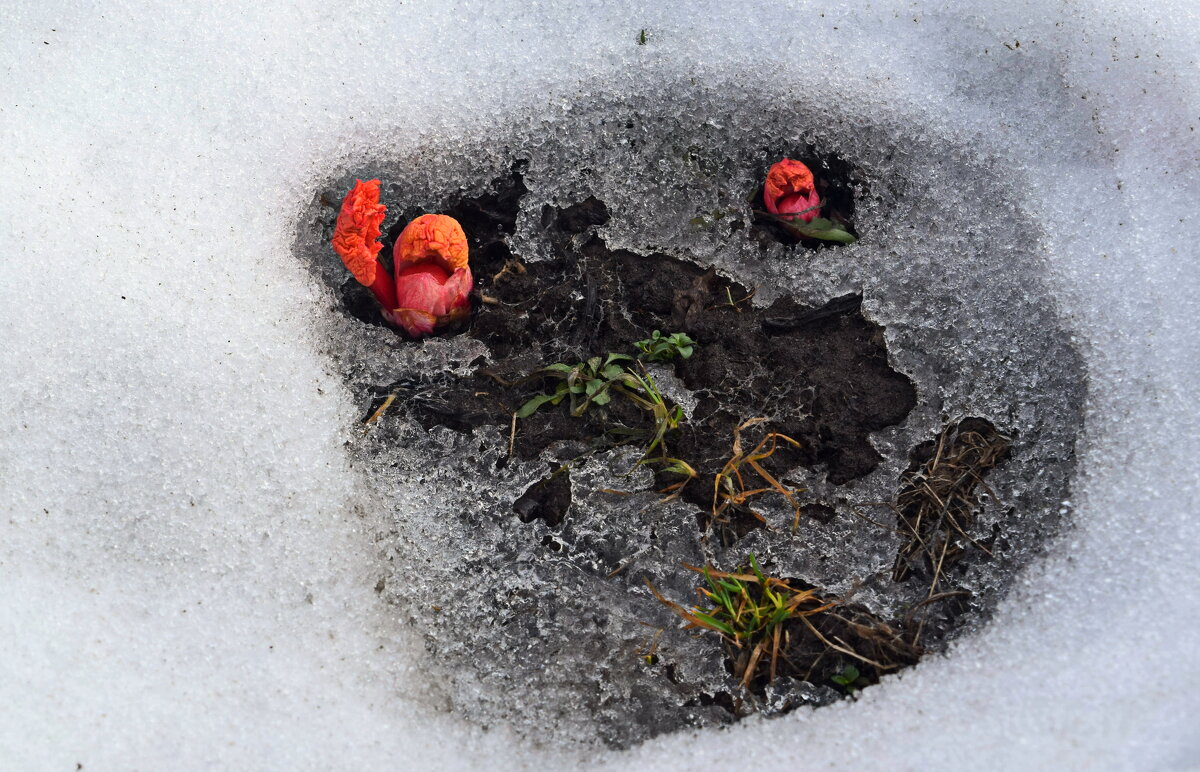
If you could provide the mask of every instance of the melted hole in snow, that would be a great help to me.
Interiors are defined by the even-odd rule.
[[[462,138],[402,159],[380,153],[317,192],[297,231],[296,252],[336,298],[327,320],[330,357],[367,415],[392,398],[348,451],[363,460],[363,486],[385,504],[376,524],[392,570],[378,584],[395,614],[426,632],[432,670],[456,711],[481,725],[503,720],[539,742],[596,741],[623,748],[664,732],[836,701],[942,647],[958,631],[984,623],[1014,575],[1062,525],[1058,503],[1068,496],[1085,379],[1040,273],[1036,238],[1016,197],[963,147],[936,160],[909,152],[904,128],[851,126],[826,111],[746,93],[720,100],[680,87],[672,100],[595,100],[530,129],[519,120],[485,144]],[[416,344],[392,332],[328,247],[337,207],[355,177],[382,179],[387,250],[406,221],[426,211],[458,217],[471,242],[476,311],[464,329]],[[654,331],[687,333],[698,342],[691,358],[633,368],[682,419],[640,464],[663,419],[619,390],[573,417],[567,398],[513,424],[512,413],[537,393],[553,393],[562,381],[534,374],[545,365],[627,353]],[[688,631],[664,599],[690,608],[704,579],[683,564],[745,570],[751,554],[800,612],[780,626],[779,646],[734,645],[712,632]],[[828,207],[859,234],[853,246],[791,244],[756,212],[766,168],[785,155],[811,164]],[[672,460],[685,461],[697,474],[687,481]]]

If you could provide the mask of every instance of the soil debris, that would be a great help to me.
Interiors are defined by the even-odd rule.
[[[904,581],[915,575],[930,584],[930,596],[936,594],[940,580],[971,548],[990,556],[990,550],[968,535],[979,500],[979,490],[991,493],[983,479],[984,474],[1006,458],[1011,447],[1011,439],[999,433],[991,423],[981,418],[966,418],[945,428],[936,439],[914,448],[912,465],[902,480],[896,504],[900,530],[907,538],[897,557],[893,571],[894,581]]]
[[[522,522],[529,523],[536,519],[541,519],[552,528],[557,527],[566,516],[571,504],[571,489],[569,467],[560,466],[552,471],[550,475],[531,486],[513,503],[513,509]]]
[[[987,560],[993,556],[987,540],[971,537],[982,492],[994,496],[984,480],[984,474],[1008,458],[1012,443],[1011,438],[1002,434],[986,419],[966,418],[947,425],[933,441],[926,442],[914,449],[910,467],[902,478],[896,504],[897,521],[903,541],[893,567],[892,578],[897,582],[915,580],[928,585],[926,597],[912,607],[906,616],[909,640],[933,644],[954,627],[954,621],[968,610],[971,593],[954,586],[955,569],[966,565],[970,558]],[[935,629],[926,630],[928,623],[935,623]]]

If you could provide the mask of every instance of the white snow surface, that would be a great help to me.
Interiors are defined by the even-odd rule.
[[[1191,3],[900,2],[667,4],[294,2],[116,3],[10,2],[0,23],[0,369],[0,769],[82,769],[631,768],[755,767],[954,769],[1180,769],[1200,767],[1197,546],[1200,344],[1195,336],[1200,152],[1200,14]],[[456,719],[424,680],[419,637],[397,625],[373,589],[377,568],[370,493],[342,447],[360,417],[315,332],[330,301],[290,252],[297,219],[321,178],[360,171],[346,164],[380,146],[406,149],[490,130],[500,118],[532,121],[594,87],[636,93],[647,81],[685,76],[781,85],[879,126],[925,127],[931,160],[946,136],[995,160],[997,173],[1012,174],[1047,235],[1045,268],[1089,368],[1089,402],[1071,508],[1074,526],[1026,573],[984,630],[848,702],[708,733],[664,736],[623,753],[531,748],[498,726],[485,731]]]

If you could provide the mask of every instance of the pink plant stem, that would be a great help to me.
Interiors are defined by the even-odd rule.
[[[380,263],[376,269],[374,281],[368,287],[386,313],[395,309],[397,305],[397,298],[395,282],[389,271]]]

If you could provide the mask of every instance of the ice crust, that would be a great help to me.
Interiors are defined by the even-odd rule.
[[[867,168],[874,200],[859,200],[864,242],[838,257],[763,258],[751,269],[684,224],[697,214],[694,188],[677,189],[680,165],[584,168],[530,167],[535,196],[596,193],[615,211],[660,213],[680,231],[612,225],[602,235],[638,252],[667,246],[815,297],[888,280],[868,296],[867,315],[887,325],[897,365],[921,381],[922,348],[985,335],[985,307],[928,306],[916,315],[902,300],[966,282],[1028,309],[1072,334],[1089,382],[1066,531],[1022,574],[987,626],[852,703],[740,725],[717,736],[665,735],[624,754],[587,754],[589,765],[662,768],[754,762],[808,766],[1185,768],[1198,764],[1195,589],[1196,336],[1197,142],[1196,12],[1186,5],[1087,4],[1049,12],[1039,2],[949,6],[885,4],[854,8],[744,4],[651,10],[615,2],[584,16],[566,4],[528,9],[491,4],[427,5],[211,4],[166,13],[142,3],[13,8],[2,30],[0,316],[4,321],[0,456],[2,478],[0,760],[11,769],[165,767],[557,766],[585,762],[571,750],[531,747],[498,724],[486,732],[448,712],[454,697],[423,650],[426,639],[373,590],[389,561],[471,553],[430,517],[428,490],[453,471],[401,454],[398,470],[361,468],[361,416],[355,385],[386,382],[389,373],[470,360],[453,342],[402,348],[382,329],[337,336],[336,299],[296,261],[297,228],[328,181],[384,175],[414,198],[446,191],[446,177],[474,186],[513,155],[501,130],[555,145],[580,105],[640,101],[691,137],[767,136],[763,123],[792,114],[807,121],[762,150],[808,141]],[[940,415],[1006,403],[995,382],[958,370],[941,374],[948,389],[901,428],[877,438],[882,450],[927,438]],[[1037,405],[1004,418],[1025,431],[1059,432]],[[1068,349],[1029,350],[1014,333],[1010,373],[1028,356],[1062,360]],[[1018,383],[1069,409],[1070,383]],[[724,204],[744,168],[702,202]],[[751,113],[764,98],[779,100],[779,112]],[[623,140],[596,125],[597,142]],[[1014,331],[1044,326],[1030,315]]]

